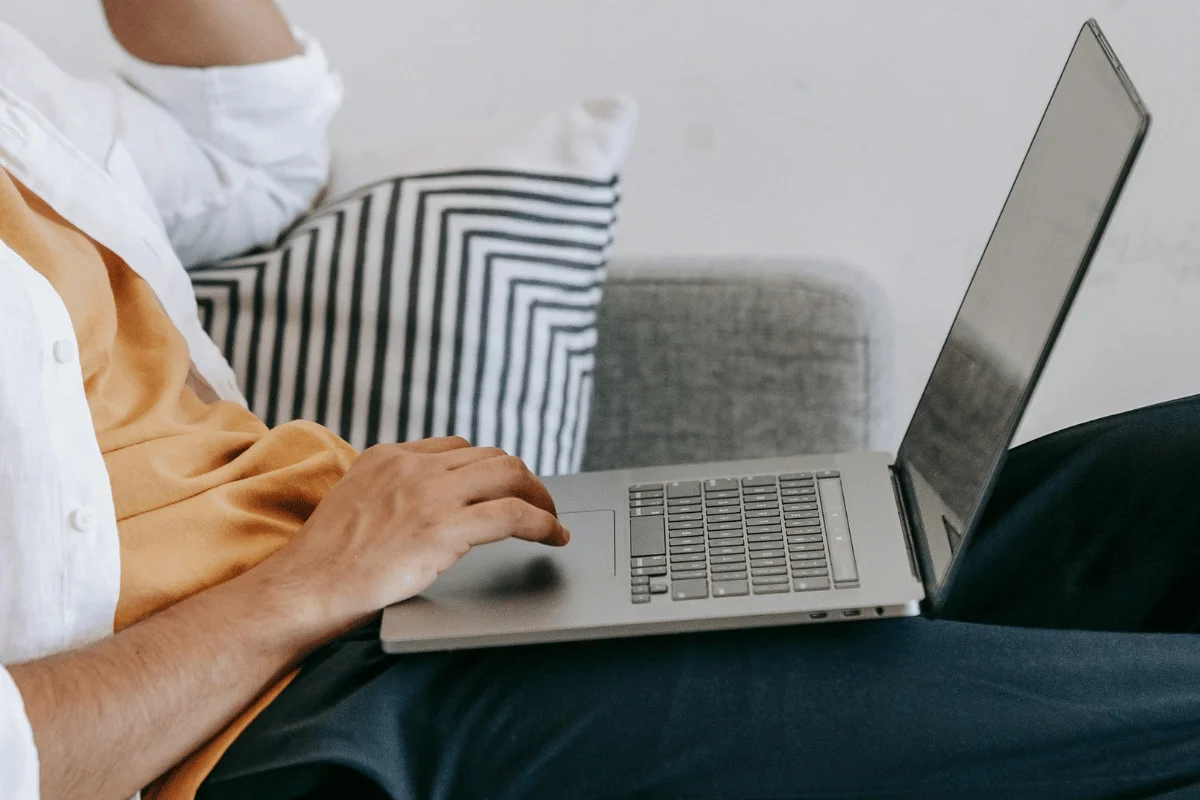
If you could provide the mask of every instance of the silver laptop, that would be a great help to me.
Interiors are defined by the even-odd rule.
[[[553,478],[546,482],[573,540],[563,549],[511,540],[475,548],[422,595],[386,609],[380,636],[385,650],[394,653],[804,623],[821,623],[938,613],[955,582],[957,562],[970,540],[1023,412],[1148,129],[1149,115],[1095,22],[1088,21],[1075,42],[895,458],[883,453],[820,455],[611,471]]]

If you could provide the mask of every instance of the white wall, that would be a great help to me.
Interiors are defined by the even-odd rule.
[[[636,0],[441,0],[290,0],[286,6],[296,21],[320,35],[346,80],[349,98],[335,135],[343,147],[483,120],[493,114],[539,110],[581,96],[624,90],[639,100],[642,125],[627,167],[620,254],[816,255],[843,259],[870,272],[886,289],[895,319],[898,432],[913,406],[1078,27],[1086,16],[1096,15],[1156,117],[1149,140],[1027,418],[1023,438],[1085,419],[1200,391],[1200,7],[1194,0]],[[0,15],[22,28],[71,68],[83,71],[111,61],[94,0],[5,0]]]

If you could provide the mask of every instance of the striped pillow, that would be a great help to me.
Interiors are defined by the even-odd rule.
[[[269,425],[301,417],[324,424],[361,449],[375,443],[455,434],[520,455],[539,475],[578,471],[587,427],[596,340],[596,320],[619,197],[617,182],[495,168],[417,174],[374,183],[314,212],[284,236],[277,249],[190,269],[202,322],[235,370],[250,408]]]

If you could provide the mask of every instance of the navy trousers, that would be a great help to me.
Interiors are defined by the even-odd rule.
[[[384,656],[372,628],[350,634],[311,655],[298,678],[243,734],[220,762],[199,793],[202,800],[246,798],[738,798],[985,798],[1200,797],[1200,637],[1189,634],[1200,622],[1200,401],[1200,396],[1097,421],[1013,449],[944,617],[653,637],[426,655]]]

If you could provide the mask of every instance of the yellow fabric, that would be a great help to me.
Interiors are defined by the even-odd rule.
[[[185,341],[159,304],[150,287],[116,256],[80,232],[0,168],[0,238],[50,281],[65,303],[75,331],[89,408],[110,479],[117,516],[122,572],[115,624],[117,631],[192,594],[236,576],[276,551],[303,523],[356,457],[353,447],[315,423],[295,422],[269,429],[249,411],[232,402],[204,403],[187,385],[191,362]],[[148,794],[157,800],[192,798],[198,786],[233,740],[292,676],[273,687],[217,737],[163,779]]]

